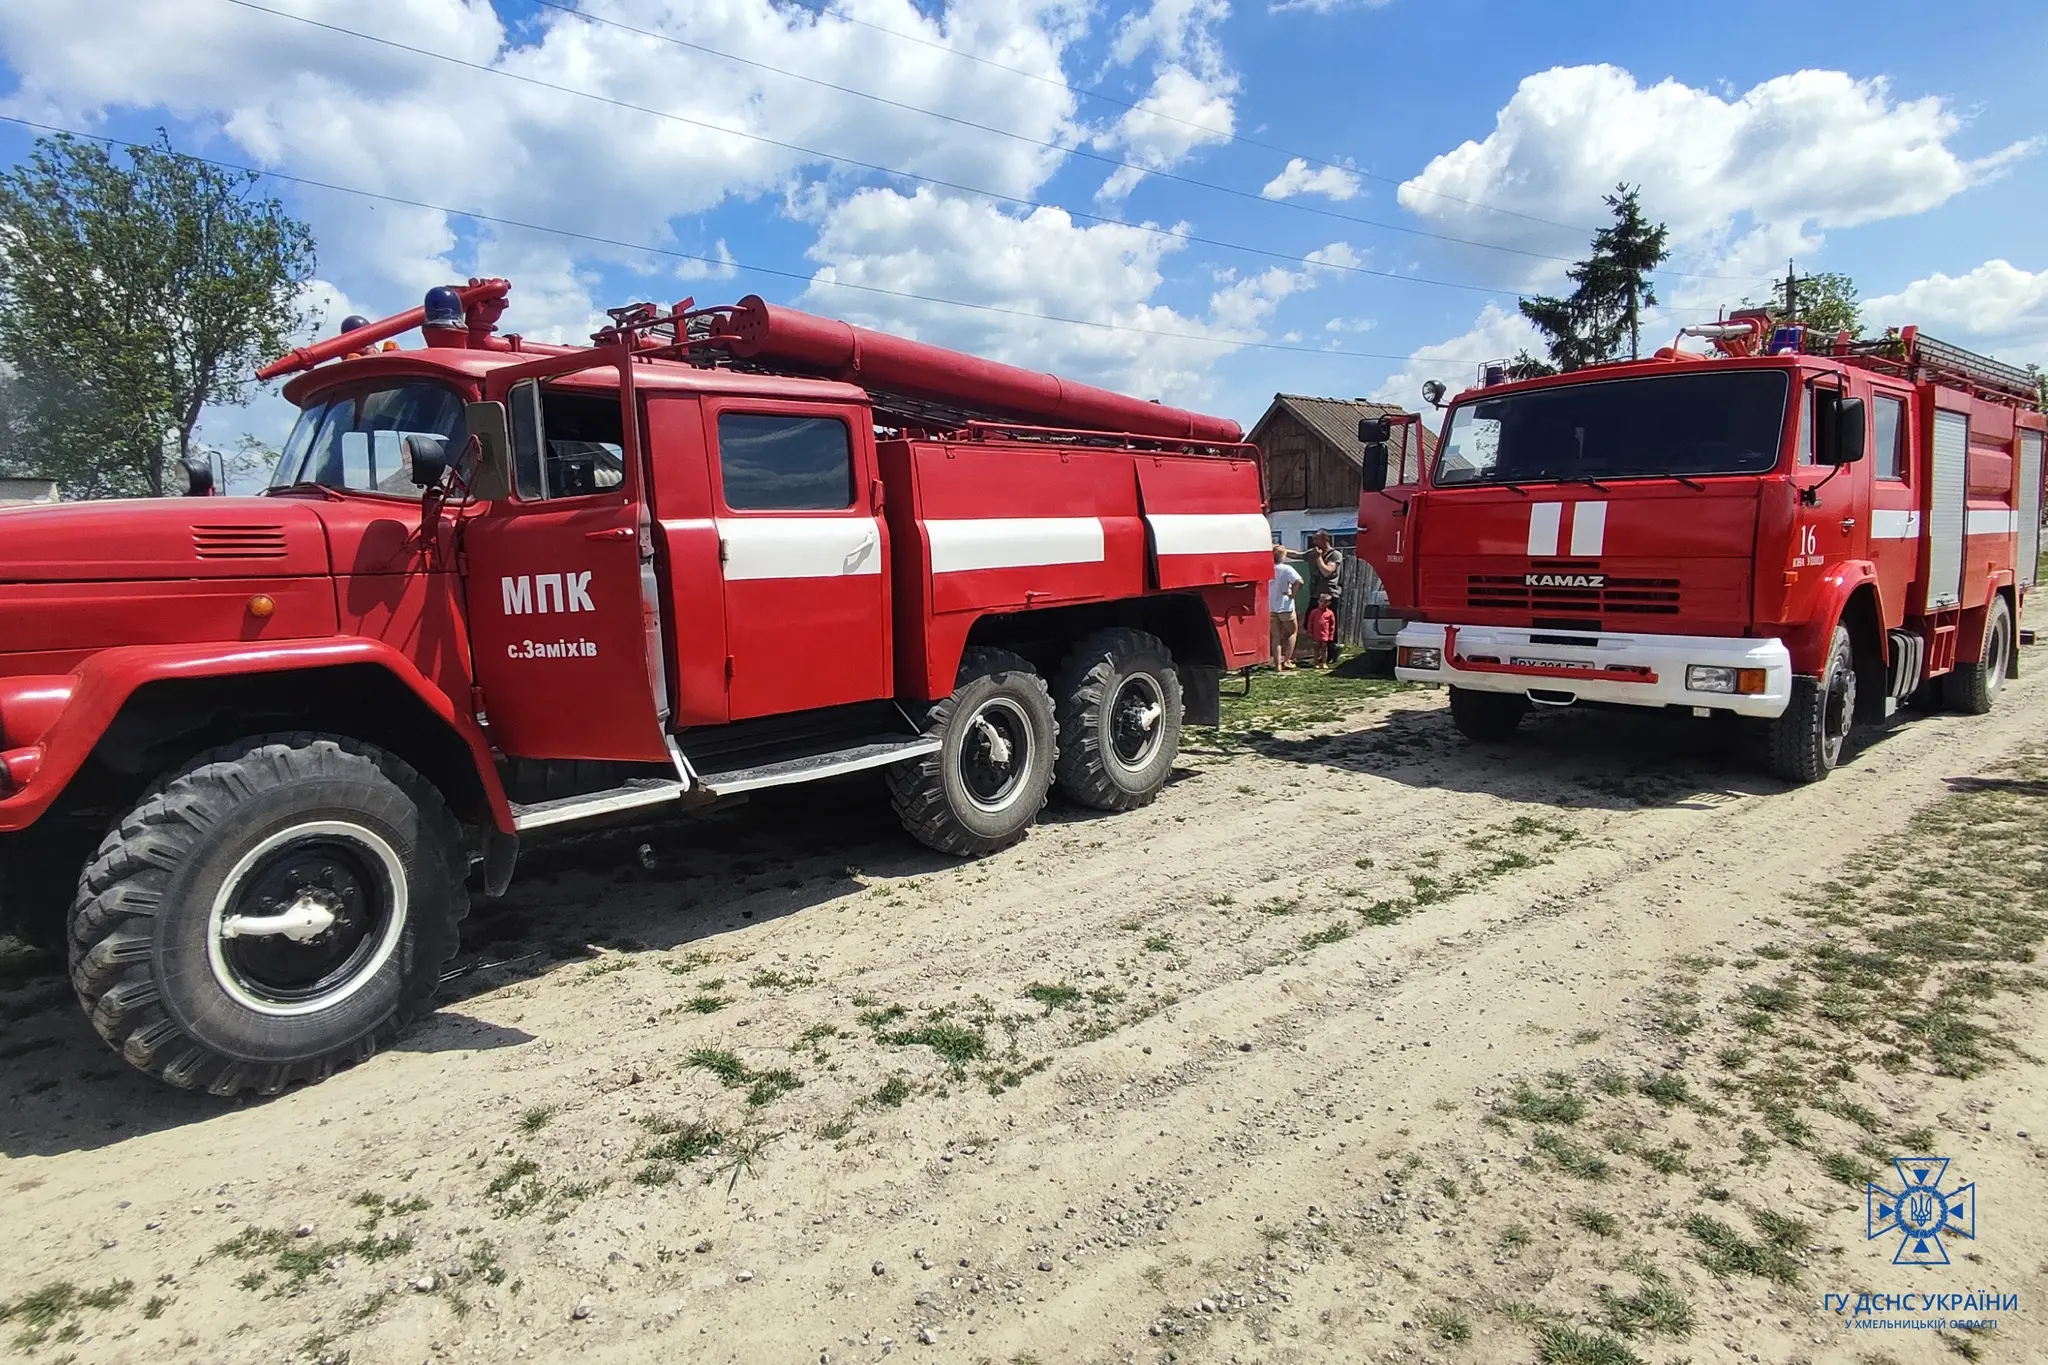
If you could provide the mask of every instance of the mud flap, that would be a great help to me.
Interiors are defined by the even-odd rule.
[[[486,826],[483,832],[482,895],[494,899],[504,895],[513,876],[519,849],[519,840],[516,834],[499,831],[493,826]]]
[[[1220,670],[1213,667],[1180,663],[1177,667],[1183,691],[1184,724],[1214,727],[1220,724]]]

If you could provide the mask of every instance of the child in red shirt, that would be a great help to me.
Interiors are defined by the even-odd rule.
[[[1329,593],[1318,594],[1314,608],[1310,612],[1306,622],[1310,638],[1315,642],[1317,663],[1321,666],[1334,666],[1337,661],[1336,621]]]

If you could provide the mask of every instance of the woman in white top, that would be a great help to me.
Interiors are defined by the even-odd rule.
[[[1269,587],[1269,608],[1271,627],[1272,661],[1276,671],[1292,671],[1295,667],[1294,660],[1298,628],[1294,594],[1303,581],[1301,574],[1287,562],[1287,552],[1283,545],[1273,546],[1274,572]]]

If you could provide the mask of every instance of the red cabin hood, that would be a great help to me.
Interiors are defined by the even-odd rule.
[[[286,498],[178,498],[117,500],[0,509],[0,584],[311,576],[327,574],[331,565],[322,519],[311,505]]]

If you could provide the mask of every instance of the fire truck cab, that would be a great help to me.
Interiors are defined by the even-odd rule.
[[[1055,784],[1077,803],[1115,811],[1148,803],[1171,775],[1184,719],[1215,723],[1220,674],[1265,655],[1261,588],[1272,570],[1258,459],[1234,424],[746,299],[725,308],[631,306],[586,347],[539,345],[495,333],[509,286],[481,280],[431,291],[423,307],[345,331],[266,367],[301,412],[266,495],[82,504],[0,511],[0,912],[18,932],[67,940],[73,981],[99,1032],[135,1066],[187,1089],[271,1092],[367,1056],[426,1007],[455,948],[472,878],[490,895],[508,884],[520,839],[553,827],[877,769],[908,832],[949,855],[987,854],[1025,836]],[[401,350],[393,338],[417,327],[427,345]]]
[[[1753,718],[1767,727],[1771,768],[1789,781],[1817,781],[1838,763],[1851,725],[1883,718],[1908,701],[1982,713],[2016,666],[2016,624],[2039,559],[2044,425],[2032,375],[1904,329],[1867,344],[1771,326],[1760,313],[1686,330],[1713,343],[1710,356],[1665,347],[1653,358],[1512,383],[1498,364],[1448,406],[1436,462],[1408,487],[1386,487],[1383,463],[1367,460],[1358,543],[1412,623],[1397,639],[1397,676],[1448,686],[1455,724],[1476,741],[1503,740],[1532,708],[1598,703]]]

